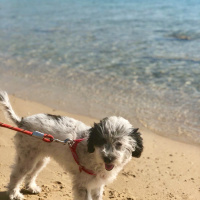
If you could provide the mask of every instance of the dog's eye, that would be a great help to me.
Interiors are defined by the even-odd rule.
[[[117,142],[115,145],[116,149],[120,149],[122,145],[122,143],[121,142]]]

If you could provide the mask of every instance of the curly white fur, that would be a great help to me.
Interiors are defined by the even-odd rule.
[[[39,131],[44,133],[51,134],[57,139],[64,140],[67,138],[72,139],[87,138],[77,145],[77,153],[81,165],[88,169],[92,170],[96,175],[90,175],[84,172],[79,172],[78,166],[74,160],[70,150],[68,146],[55,143],[46,143],[36,138],[31,137],[21,133],[16,133],[15,138],[16,154],[15,165],[11,174],[8,188],[8,192],[10,199],[16,199],[21,200],[24,198],[20,191],[20,185],[24,179],[26,187],[31,193],[39,193],[40,189],[35,182],[40,171],[46,166],[50,159],[49,157],[54,158],[64,169],[72,174],[73,180],[73,185],[74,199],[83,200],[101,200],[102,198],[104,185],[113,181],[121,169],[131,160],[132,156],[139,157],[143,149],[141,134],[136,131],[128,121],[121,117],[114,116],[101,120],[99,124],[94,124],[94,127],[90,127],[81,122],[71,118],[45,114],[39,114],[23,118],[18,117],[13,110],[6,92],[0,92],[0,101],[11,120],[21,128],[31,131]]]

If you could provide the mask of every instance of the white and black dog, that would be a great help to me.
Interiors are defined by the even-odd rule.
[[[104,185],[110,183],[116,178],[118,173],[123,169],[124,165],[130,161],[132,157],[140,157],[143,150],[143,141],[140,133],[124,118],[114,116],[102,119],[99,123],[94,123],[94,127],[90,127],[81,122],[71,118],[47,114],[38,114],[22,118],[18,117],[13,110],[6,92],[0,92],[0,103],[8,114],[10,119],[19,127],[31,131],[38,131],[52,135],[56,138],[61,140],[70,139],[72,140],[83,139],[77,146],[75,150],[79,164],[76,163],[69,147],[55,142],[50,143],[46,143],[41,140],[19,133],[15,134],[16,157],[15,163],[10,178],[10,182],[8,186],[9,199],[22,199],[24,198],[20,191],[20,185],[24,179],[26,188],[33,193],[39,193],[40,189],[35,182],[38,174],[47,164],[51,157],[57,161],[67,171],[71,173],[73,181],[73,189],[74,199],[79,200],[102,200]],[[88,174],[88,171],[92,171],[92,174]],[[81,165],[83,169],[79,169]]]

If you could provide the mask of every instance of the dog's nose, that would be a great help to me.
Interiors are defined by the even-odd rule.
[[[107,157],[103,157],[104,162],[107,164],[109,164],[113,162],[116,158],[113,156],[105,156]]]

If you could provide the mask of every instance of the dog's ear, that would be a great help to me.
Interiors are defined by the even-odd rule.
[[[135,157],[139,158],[141,156],[143,149],[143,140],[141,136],[141,133],[137,131],[140,129],[137,128],[135,129],[133,129],[130,134],[130,135],[136,142],[135,150],[132,152],[132,156]]]
[[[89,131],[89,137],[87,141],[88,143],[87,148],[88,146],[88,151],[89,153],[93,153],[95,151],[94,144],[94,131],[92,127]]]

